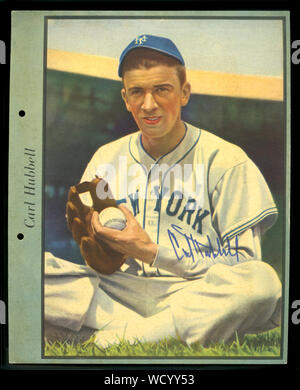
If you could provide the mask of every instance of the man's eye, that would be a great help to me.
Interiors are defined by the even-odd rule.
[[[169,91],[170,90],[166,87],[159,87],[155,90],[159,93],[162,94],[168,93]]]
[[[133,96],[137,96],[141,95],[142,91],[140,90],[133,90],[129,93]]]

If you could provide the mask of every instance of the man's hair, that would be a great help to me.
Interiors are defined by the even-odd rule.
[[[140,69],[142,68],[149,69],[158,65],[163,65],[176,68],[177,73],[181,86],[186,82],[186,70],[184,66],[176,59],[170,56],[148,48],[138,48],[129,52],[124,59],[121,70],[122,78],[123,80],[125,72],[135,69]]]

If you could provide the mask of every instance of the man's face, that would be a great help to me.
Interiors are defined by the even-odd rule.
[[[125,72],[123,79],[124,87],[122,90],[122,96],[125,102],[127,108],[132,114],[142,134],[149,138],[160,138],[177,131],[181,125],[181,107],[187,104],[190,96],[190,85],[187,83],[181,86],[175,67],[170,67],[163,65],[158,65],[149,69],[135,69]]]

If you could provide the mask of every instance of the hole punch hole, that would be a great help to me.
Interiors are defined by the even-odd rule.
[[[22,233],[19,233],[17,236],[17,237],[19,240],[23,240],[24,236]]]
[[[25,111],[24,110],[20,110],[19,112],[19,116],[22,117],[26,116],[25,115]]]

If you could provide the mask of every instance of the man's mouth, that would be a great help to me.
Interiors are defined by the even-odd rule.
[[[149,117],[145,117],[143,118],[146,124],[150,125],[154,125],[159,123],[161,119],[161,117],[156,116],[153,116]]]

